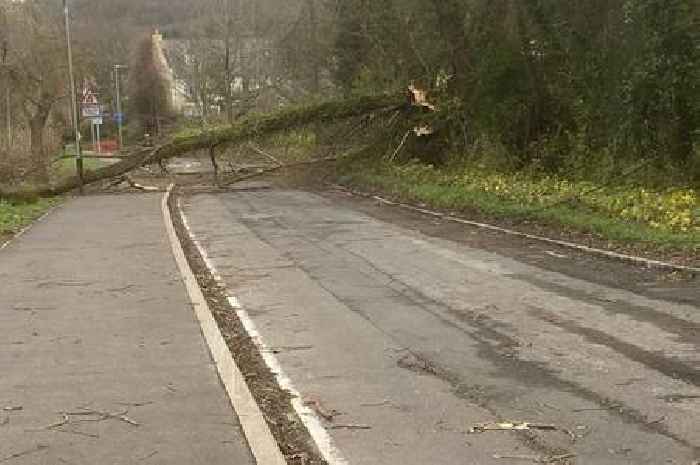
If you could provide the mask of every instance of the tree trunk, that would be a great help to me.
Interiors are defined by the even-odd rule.
[[[126,158],[119,162],[98,170],[85,172],[84,183],[89,184],[123,175],[146,164],[151,164],[196,151],[228,144],[236,144],[252,138],[322,121],[327,124],[337,121],[368,115],[376,112],[389,113],[406,107],[405,94],[400,94],[358,97],[345,100],[333,100],[302,107],[294,107],[267,114],[250,116],[239,120],[228,127],[205,129],[198,133],[180,136],[160,146],[143,150]],[[0,190],[0,198],[7,198],[33,196],[47,196],[66,193],[80,186],[79,178],[73,177],[61,181],[57,186],[49,186],[21,192]]]
[[[44,134],[46,123],[48,119],[49,113],[45,108],[40,107],[30,120],[31,165],[30,167],[31,173],[30,178],[36,183],[40,185],[48,185],[50,181],[49,175],[48,164],[44,142]]]

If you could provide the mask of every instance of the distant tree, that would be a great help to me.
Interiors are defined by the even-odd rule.
[[[26,125],[29,133],[30,166],[28,170],[34,182],[46,184],[50,181],[49,162],[51,150],[58,147],[48,145],[46,138],[47,126],[52,117],[62,124],[65,120],[62,113],[56,109],[58,103],[68,103],[67,97],[65,48],[61,45],[63,36],[60,19],[60,11],[42,1],[34,0],[27,0],[21,3],[7,3],[2,4],[7,25],[5,32],[3,51],[7,79],[12,88],[13,99],[21,111],[14,120],[15,126]]]
[[[147,35],[141,39],[133,55],[130,66],[130,76],[128,90],[131,106],[131,110],[141,122],[146,131],[153,135],[159,133],[162,120],[171,116],[171,99],[170,94],[171,90],[167,82],[164,78],[163,70],[157,59],[152,35]]]

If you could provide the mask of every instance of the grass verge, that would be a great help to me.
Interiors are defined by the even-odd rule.
[[[439,209],[459,212],[526,230],[574,240],[591,245],[651,255],[678,258],[685,262],[696,262],[700,253],[700,231],[697,192],[687,189],[673,189],[663,192],[649,192],[638,186],[617,186],[609,188],[588,182],[578,183],[549,178],[541,179],[523,174],[511,174],[480,171],[478,167],[455,167],[440,169],[418,164],[401,165],[365,160],[350,161],[340,165],[338,179],[342,184],[368,191],[384,193],[403,201],[424,204]]]
[[[57,199],[40,199],[32,201],[20,202],[13,202],[0,199],[0,242],[9,237],[15,234],[46,212],[50,208],[57,203]]]
[[[74,158],[68,158],[57,161],[53,167],[53,177],[54,181],[59,181],[76,175],[76,162]],[[101,159],[83,158],[83,164],[84,170],[95,170],[103,167],[107,164]]]

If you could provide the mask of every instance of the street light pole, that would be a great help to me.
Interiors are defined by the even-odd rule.
[[[119,70],[127,67],[123,65],[114,65],[115,73],[116,97],[117,114],[118,134],[118,141],[119,149],[121,150],[123,146],[123,115],[121,101],[120,78]]]
[[[6,40],[4,40],[2,46],[2,62],[5,69],[5,83],[6,87],[5,94],[5,101],[6,113],[5,117],[6,121],[6,143],[8,151],[12,148],[12,115],[10,85],[9,70],[9,66],[7,63],[8,45]]]
[[[6,110],[6,122],[7,140],[7,144],[8,150],[12,148],[13,130],[12,115],[11,96],[9,83],[6,90],[5,100]]]
[[[70,18],[67,0],[63,0],[63,4],[65,21],[65,29],[67,48],[67,52],[69,72],[69,78],[71,93],[71,101],[72,117],[75,134],[76,160],[76,168],[79,179],[79,189],[82,194],[84,183],[83,162],[80,144],[80,134],[77,99],[73,65],[72,49],[70,27]]]
[[[8,153],[12,146],[12,117],[10,82],[11,82],[10,75],[9,66],[7,63],[9,44],[9,32],[0,32],[0,36],[2,36],[0,51],[2,58],[2,63],[4,70],[4,75],[5,93],[4,97],[6,128],[6,144]],[[0,12],[0,30],[8,31],[8,20],[6,11],[3,8]]]
[[[225,91],[227,120],[230,125],[233,120],[232,102],[231,81],[231,37],[232,27],[231,23],[232,19],[232,0],[227,0],[226,9],[225,58]]]

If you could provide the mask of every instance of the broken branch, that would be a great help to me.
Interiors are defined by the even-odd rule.
[[[395,111],[405,105],[404,99],[399,95],[361,96],[344,100],[333,100],[312,105],[285,109],[275,113],[247,117],[232,125],[213,129],[206,129],[190,134],[176,136],[169,142],[157,147],[143,149],[125,158],[119,162],[97,170],[85,172],[82,182],[86,185],[120,176],[144,165],[158,163],[164,160],[196,151],[227,144],[235,144],[263,134],[269,134],[319,121],[326,123],[343,120],[382,111]],[[81,180],[76,175],[63,181],[55,186],[26,191],[16,191],[0,190],[0,198],[18,198],[29,196],[46,196],[59,195],[73,190],[81,186]]]

